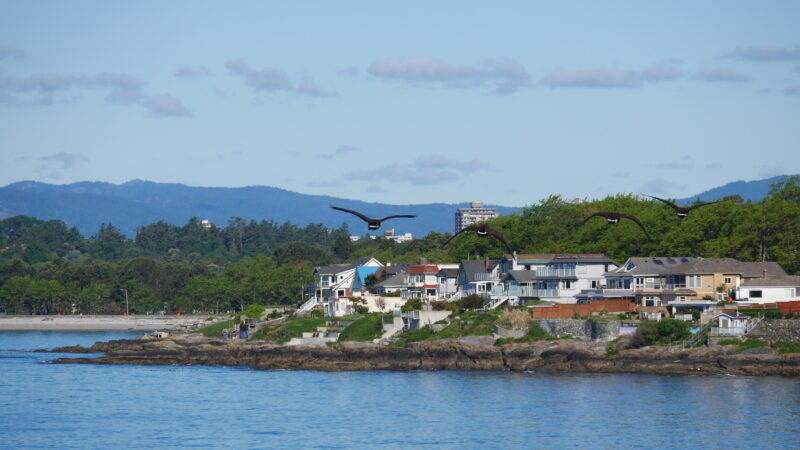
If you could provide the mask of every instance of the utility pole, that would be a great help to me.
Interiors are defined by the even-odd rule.
[[[129,314],[129,308],[128,297],[128,293],[127,289],[123,288],[119,290],[122,291],[125,293],[126,306],[126,316],[130,315]]]

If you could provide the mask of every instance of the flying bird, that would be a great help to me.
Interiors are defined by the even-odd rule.
[[[711,202],[705,202],[701,203],[688,207],[681,207],[670,201],[657,197],[648,195],[648,197],[655,199],[664,203],[672,208],[680,219],[684,219],[688,216],[689,212],[697,208],[721,202],[722,200]]]
[[[442,246],[443,247],[445,246],[458,235],[465,232],[475,232],[478,236],[483,237],[490,235],[501,241],[507,248],[509,253],[513,254],[513,251],[502,234],[495,230],[491,228],[485,223],[479,223],[470,225],[464,228],[458,232],[446,241]]]
[[[612,212],[596,212],[585,219],[582,223],[583,225],[592,218],[595,217],[602,217],[606,219],[608,223],[614,225],[619,223],[622,219],[626,219],[630,220],[634,222],[640,227],[649,240],[650,238],[649,234],[640,220],[636,217],[632,215]]]
[[[389,216],[379,219],[370,218],[360,213],[355,211],[333,206],[330,208],[337,210],[349,213],[354,215],[366,222],[369,230],[376,230],[380,228],[382,222],[390,219],[397,218],[415,218],[417,215],[395,215]]]

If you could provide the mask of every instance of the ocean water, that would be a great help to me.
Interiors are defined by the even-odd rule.
[[[797,448],[800,441],[800,378],[776,377],[723,377],[475,372],[366,372],[262,371],[243,368],[209,367],[56,365],[47,363],[62,355],[29,351],[137,335],[124,333],[0,332],[0,448],[378,448],[490,448]]]

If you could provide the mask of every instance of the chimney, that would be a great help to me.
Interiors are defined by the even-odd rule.
[[[768,274],[766,269],[764,269],[763,272],[762,276],[765,280],[766,279],[768,278]]]
[[[490,260],[489,260],[488,256],[489,255],[485,256],[485,269],[488,270],[490,264]]]
[[[428,263],[428,262],[427,258],[423,257],[420,257],[420,265],[427,265]]]

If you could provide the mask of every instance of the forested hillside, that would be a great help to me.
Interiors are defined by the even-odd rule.
[[[382,262],[417,262],[421,256],[438,263],[485,256],[498,259],[506,250],[495,239],[461,234],[445,248],[441,247],[451,233],[431,233],[421,239],[401,244],[382,238],[350,242],[348,228],[329,229],[317,223],[301,227],[287,223],[259,222],[231,218],[225,227],[204,228],[195,217],[180,227],[160,221],[137,229],[135,239],[126,238],[111,224],[104,224],[88,239],[62,222],[19,216],[0,221],[0,310],[11,313],[68,313],[74,304],[79,313],[117,313],[124,310],[126,291],[132,314],[156,311],[231,310],[255,303],[300,303],[302,288],[312,283],[313,265],[350,261],[359,256],[374,256]],[[630,256],[683,256],[730,257],[747,261],[766,260],[779,262],[788,273],[800,274],[800,177],[794,176],[773,185],[769,195],[760,202],[747,202],[734,195],[719,203],[698,208],[682,221],[663,203],[630,195],[611,196],[601,200],[575,204],[554,196],[491,223],[518,253],[599,252],[621,262]],[[612,226],[599,216],[583,224],[585,218],[598,211],[632,214],[642,221],[652,239],[648,239],[636,224],[627,220]]]

